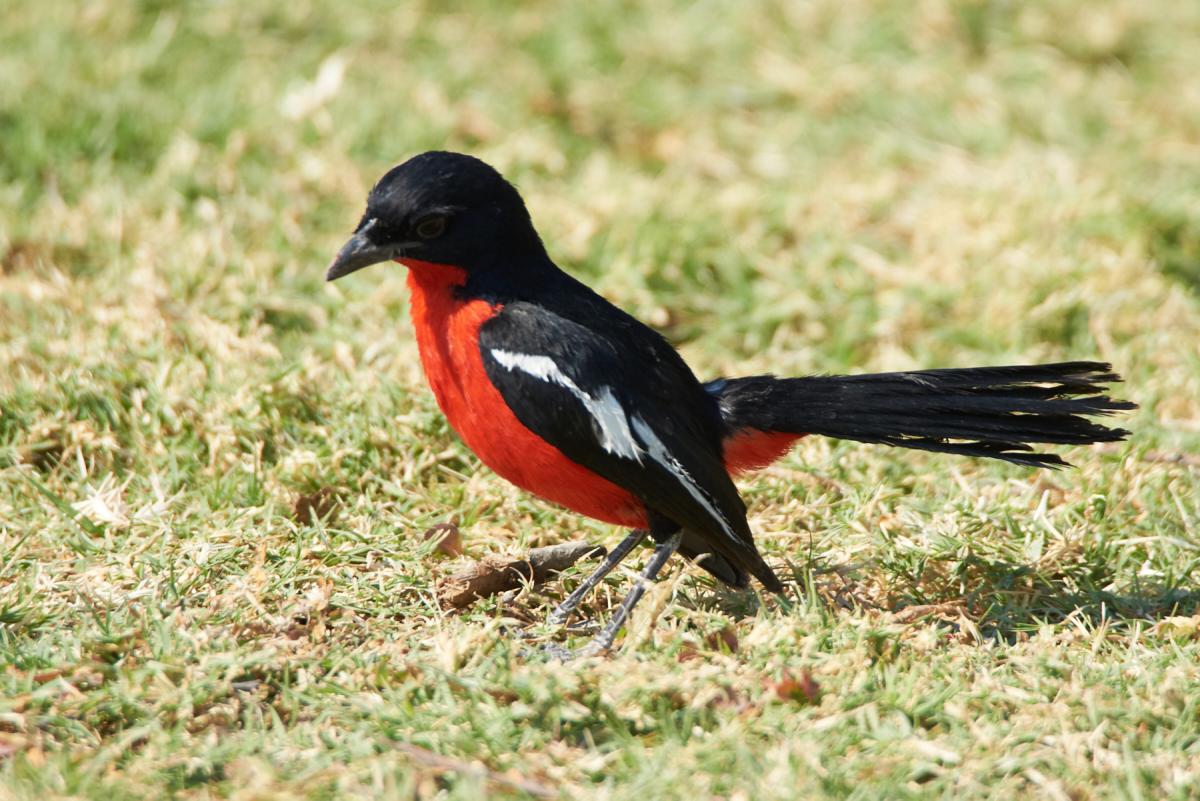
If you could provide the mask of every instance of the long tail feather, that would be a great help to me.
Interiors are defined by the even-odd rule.
[[[780,378],[769,375],[711,381],[704,386],[717,399],[727,431],[749,430],[810,434],[933,451],[994,458],[1038,467],[1060,467],[1068,464],[1056,454],[1036,453],[1029,443],[1078,444],[1123,440],[1130,432],[1104,426],[1085,418],[1108,415],[1137,408],[1134,403],[1107,396],[1103,385],[1121,380],[1109,364],[1094,362],[1068,362],[1054,364],[934,370],[859,375]]]

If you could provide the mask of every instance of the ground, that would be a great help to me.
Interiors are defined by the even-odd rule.
[[[1200,110],[1200,4],[1182,2],[852,2],[430,4],[96,0],[9,4],[0,40],[0,798],[556,797],[577,799],[1194,798],[1200,776]],[[802,374],[1096,358],[1113,362],[1141,410],[1120,422],[1135,433],[1128,443],[1062,451],[1077,467],[1055,472],[815,439],[742,484],[762,551],[790,583],[787,599],[727,591],[675,561],[610,658],[563,664],[528,656],[506,631],[540,617],[590,566],[583,562],[558,581],[449,612],[437,604],[436,583],[473,560],[575,539],[613,545],[622,533],[542,504],[491,476],[451,434],[423,383],[408,322],[403,268],[383,265],[326,286],[323,267],[357,221],[369,184],[394,162],[431,147],[475,152],[517,181],[556,260],[671,337],[702,377],[767,371]],[[456,523],[466,554],[441,556],[425,530]],[[630,582],[616,575],[586,609],[603,618]]]

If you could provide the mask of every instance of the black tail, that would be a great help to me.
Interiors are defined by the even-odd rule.
[[[1108,363],[1071,362],[1043,365],[931,370],[846,376],[819,376],[781,379],[770,375],[716,380],[704,385],[718,400],[723,420],[731,434],[743,429],[812,434],[933,451],[996,458],[1024,465],[1058,467],[1069,464],[1055,454],[1035,453],[1028,443],[1080,444],[1122,440],[1130,432],[1086,420],[1085,415],[1107,415],[1136,408],[1136,404],[1106,396],[1102,385],[1121,380]]]

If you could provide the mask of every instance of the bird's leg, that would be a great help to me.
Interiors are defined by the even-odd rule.
[[[563,625],[585,597],[639,544],[645,539],[649,532],[645,529],[635,529],[607,555],[599,567],[580,584],[548,617],[548,623],[555,626]]]
[[[618,632],[645,592],[648,584],[652,582],[673,553],[680,547],[683,535],[681,531],[677,531],[667,539],[657,544],[651,557],[634,587],[623,601],[607,625],[595,637],[590,643],[578,652],[578,656],[586,657],[595,656],[611,648]]]

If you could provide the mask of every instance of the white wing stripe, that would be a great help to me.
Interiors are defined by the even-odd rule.
[[[581,401],[595,422],[604,451],[640,462],[645,452],[671,474],[721,527],[724,534],[733,542],[740,542],[729,523],[712,500],[695,481],[641,417],[635,415],[632,419],[633,430],[646,446],[645,451],[630,431],[630,419],[609,387],[604,387],[598,398],[584,391],[547,356],[512,352],[492,347],[491,355],[501,366],[510,371],[518,370],[538,379],[561,386]]]
[[[741,543],[726,518],[718,509],[706,493],[695,482],[687,471],[670,452],[650,427],[640,417],[635,415],[632,420],[633,429],[646,445],[650,457],[668,470],[706,510],[714,520],[720,524],[724,534],[734,542]]]
[[[603,448],[606,452],[641,462],[642,450],[631,433],[626,413],[609,388],[605,387],[599,397],[595,398],[583,390],[547,356],[512,352],[492,347],[491,354],[499,364],[508,370],[519,370],[538,379],[564,387],[580,400],[596,423]]]

